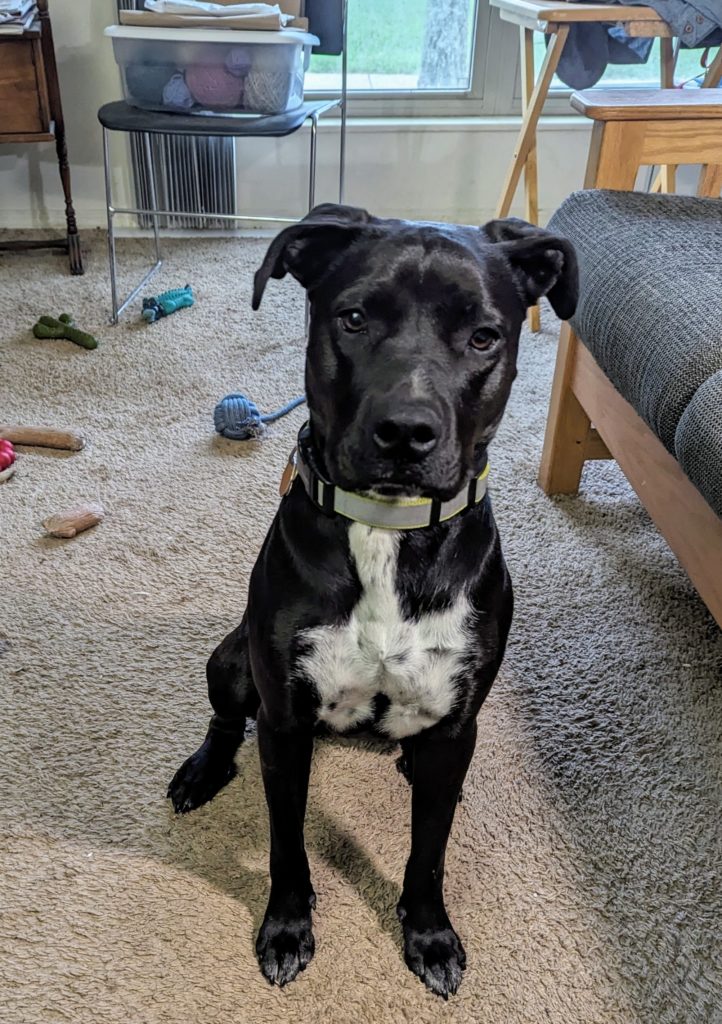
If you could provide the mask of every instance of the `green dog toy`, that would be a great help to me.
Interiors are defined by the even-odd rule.
[[[183,288],[169,290],[157,296],[147,297],[142,300],[142,317],[147,322],[152,323],[175,312],[180,309],[189,307],[195,304],[191,286],[187,285]]]
[[[83,348],[90,350],[97,348],[98,344],[96,338],[76,327],[71,316],[67,314],[63,314],[57,319],[47,316],[42,316],[34,326],[33,331],[34,336],[39,339],[57,339],[68,340]]]

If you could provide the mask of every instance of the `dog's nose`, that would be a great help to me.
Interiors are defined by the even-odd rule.
[[[399,456],[415,459],[421,459],[430,453],[438,443],[440,431],[440,425],[429,409],[400,411],[379,420],[374,429],[373,440],[379,452],[388,457]]]

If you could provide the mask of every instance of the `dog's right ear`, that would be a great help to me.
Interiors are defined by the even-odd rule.
[[[364,233],[375,219],[364,209],[327,203],[317,206],[299,222],[283,230],[273,240],[260,267],[255,275],[252,302],[252,309],[258,310],[269,277],[281,279],[288,273],[292,274],[307,291],[319,282],[340,252],[346,249]]]

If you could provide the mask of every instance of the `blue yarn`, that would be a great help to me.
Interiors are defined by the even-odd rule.
[[[162,98],[164,104],[169,107],[181,110],[188,110],[194,105],[194,101],[184,77],[182,73],[175,73],[166,83],[163,89]]]
[[[242,394],[236,393],[226,396],[214,409],[214,423],[216,431],[229,439],[242,440],[258,438],[264,433],[266,424],[277,420],[305,402],[305,396],[300,396],[292,400],[278,410],[268,414],[261,414],[255,403]]]

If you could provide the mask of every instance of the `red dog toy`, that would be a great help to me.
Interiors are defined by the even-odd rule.
[[[16,456],[12,443],[4,439],[0,438],[0,483],[9,478],[15,470]]]

